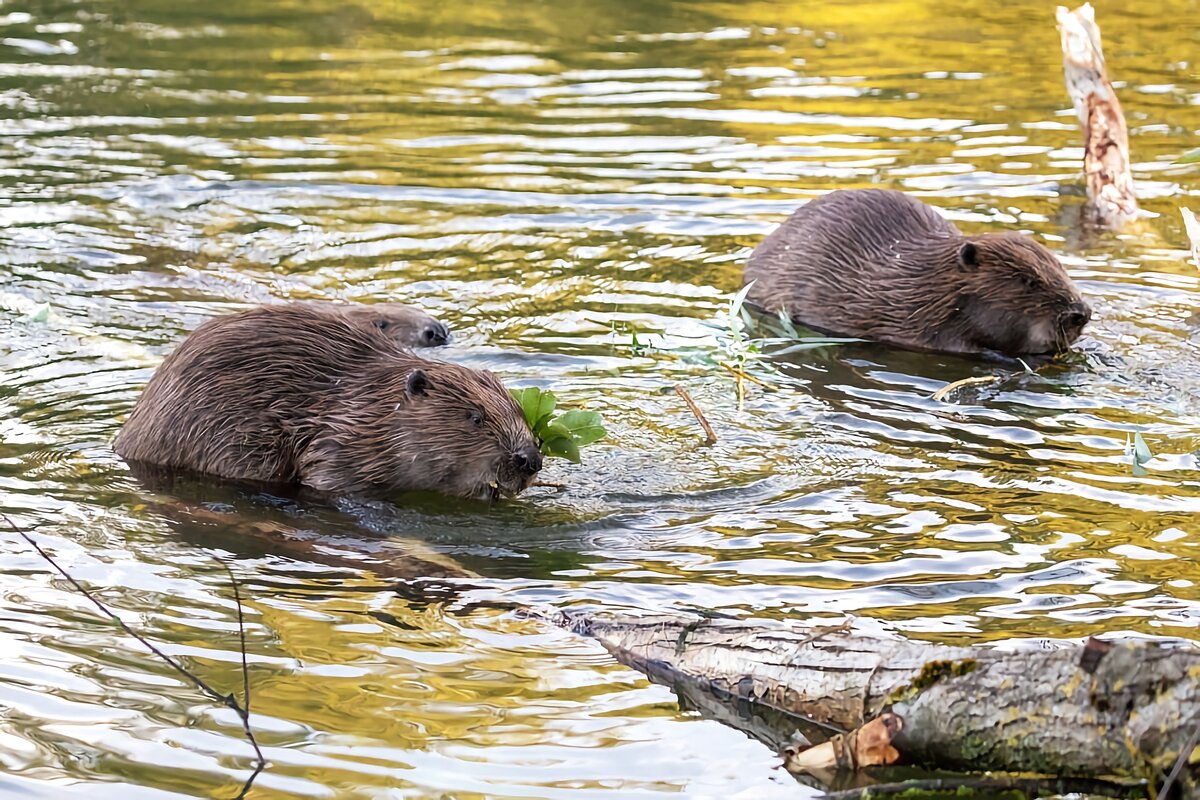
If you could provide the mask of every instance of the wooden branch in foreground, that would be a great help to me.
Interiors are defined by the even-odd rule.
[[[1137,212],[1137,202],[1131,174],[1127,128],[1120,104],[1107,75],[1098,26],[1090,2],[1072,11],[1060,5],[1056,12],[1063,54],[1066,86],[1084,135],[1084,170],[1090,204],[1099,223],[1106,227],[1117,229]]]
[[[848,731],[890,712],[901,719],[892,743],[903,762],[970,771],[1028,772],[1064,776],[1108,775],[1162,784],[1175,766],[1184,797],[1200,793],[1200,764],[1190,763],[1200,719],[1200,650],[1191,643],[1139,640],[1110,643],[1095,640],[1048,650],[940,646],[910,641],[886,633],[855,631],[849,624],[821,627],[792,623],[663,616],[640,617],[540,611],[537,615],[575,632],[597,639],[620,661],[686,693],[724,697],[739,707],[763,707],[811,719],[824,726]],[[748,731],[777,745],[792,736],[797,722],[791,719],[791,730]],[[754,725],[763,726],[771,716],[756,715]],[[722,721],[737,725],[728,713]]]

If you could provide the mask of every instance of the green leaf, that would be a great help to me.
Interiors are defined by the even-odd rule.
[[[48,322],[51,307],[49,303],[43,303],[32,311],[20,318],[22,322],[31,323],[44,323]]]
[[[580,448],[598,441],[606,435],[606,431],[602,424],[601,416],[595,411],[573,410],[565,413],[555,420],[555,425],[560,425],[569,431],[571,437]]]
[[[574,463],[581,463],[579,447],[573,439],[568,435],[546,440],[542,443],[541,450],[545,455],[562,457],[566,458]]]
[[[1135,432],[1133,436],[1133,453],[1135,465],[1139,466],[1143,465],[1151,460],[1153,456],[1148,446],[1144,440],[1140,432]]]
[[[555,420],[545,425],[543,429],[543,434],[542,438],[546,441],[563,437],[572,438],[570,430]]]
[[[732,299],[730,303],[730,317],[740,314],[743,305],[749,292],[753,286],[755,281],[751,281],[744,286]]]
[[[526,421],[532,431],[537,432],[539,427],[553,412],[556,406],[556,399],[553,393],[549,391],[543,391],[536,387],[528,387],[520,390],[510,390],[510,392],[521,408]]]
[[[603,438],[606,434],[600,415],[595,412],[579,410],[568,411],[556,418],[552,418],[558,402],[552,392],[533,387],[509,391],[521,409],[522,413],[539,443],[539,448],[544,455],[566,458],[575,463],[581,463],[580,448]]]
[[[549,424],[553,416],[552,410],[530,425],[531,430],[540,438],[544,438],[545,427]]]
[[[1200,162],[1200,148],[1196,148],[1185,153],[1177,160],[1176,164],[1187,164]]]
[[[785,309],[781,309],[778,313],[778,320],[785,334],[792,339],[800,339],[799,334],[792,321],[789,313]]]

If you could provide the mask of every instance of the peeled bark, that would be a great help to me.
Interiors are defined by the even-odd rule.
[[[733,700],[738,705],[761,705],[848,731],[889,711],[903,722],[892,743],[903,761],[970,771],[1033,772],[1066,776],[1110,775],[1161,783],[1183,750],[1191,754],[1200,721],[1200,652],[1192,643],[1139,640],[1111,644],[1095,640],[1054,649],[1004,650],[986,646],[952,647],[913,642],[888,633],[854,631],[849,624],[821,627],[772,622],[693,619],[678,617],[619,617],[551,612],[541,614],[562,626],[597,639],[620,661],[648,674],[656,681]],[[1186,796],[1197,795],[1200,766],[1185,763],[1179,781]],[[774,730],[767,740],[785,742],[792,731]],[[770,716],[756,715],[755,724],[761,726]]]
[[[1119,228],[1137,212],[1137,202],[1131,174],[1127,128],[1121,107],[1107,75],[1099,31],[1090,2],[1073,11],[1061,6],[1057,8],[1057,19],[1061,37],[1066,85],[1084,135],[1084,170],[1092,216],[1104,227]]]

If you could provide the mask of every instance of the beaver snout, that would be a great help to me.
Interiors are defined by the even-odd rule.
[[[539,449],[535,447],[530,446],[520,449],[512,454],[512,462],[516,469],[522,476],[527,477],[532,476],[541,470],[543,463],[543,458]]]
[[[1068,307],[1060,316],[1060,327],[1065,331],[1080,331],[1091,320],[1092,310],[1090,305],[1083,300],[1071,303]]]
[[[444,324],[436,320],[431,319],[419,334],[422,345],[431,347],[443,345],[448,342],[450,333],[448,327]]]

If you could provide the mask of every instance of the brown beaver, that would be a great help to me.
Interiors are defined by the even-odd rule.
[[[374,325],[401,344],[410,347],[430,347],[446,344],[449,339],[449,330],[446,325],[417,308],[399,303],[387,302],[371,304],[353,304],[324,301],[309,301],[308,305],[342,314],[355,323]]]
[[[816,330],[876,340],[914,349],[964,353],[996,352],[1010,356],[1059,352],[1070,346],[1090,319],[1091,311],[1056,258],[1037,242],[1016,233],[991,233],[966,236],[927,205],[895,190],[838,190],[805,204],[765,239],[751,255],[744,268],[744,283],[754,281],[747,300],[770,312],[786,311],[792,319]]]
[[[418,357],[373,324],[323,304],[298,303],[260,307],[208,321],[187,337],[157,370],[113,444],[124,459],[243,480],[298,484],[331,494],[385,495],[402,490],[431,490],[463,497],[490,499],[522,492],[542,466],[542,455],[519,407],[494,374]]]

